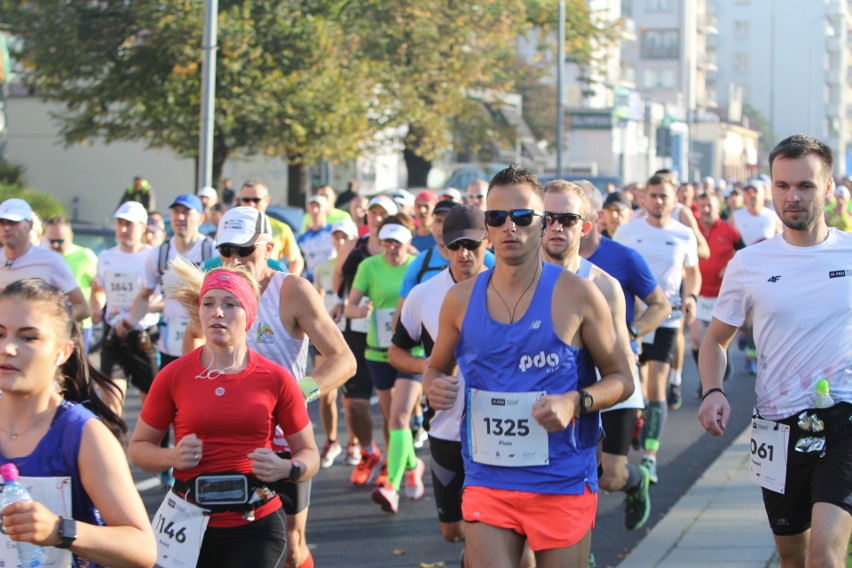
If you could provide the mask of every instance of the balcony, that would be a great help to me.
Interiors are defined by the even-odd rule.
[[[826,51],[830,53],[840,53],[842,49],[844,49],[845,45],[840,36],[839,38],[839,34],[834,34],[826,38]]]
[[[705,71],[714,72],[720,70],[717,64],[717,60],[715,52],[706,52],[703,54],[699,55],[697,64],[699,68]]]
[[[622,24],[621,39],[625,41],[637,41],[638,38],[636,34],[636,25],[635,21],[631,18],[627,17],[622,17]]]
[[[698,16],[697,29],[699,33],[703,33],[707,35],[718,35],[719,33],[717,20],[717,16],[714,14],[704,13],[706,14],[699,14]]]

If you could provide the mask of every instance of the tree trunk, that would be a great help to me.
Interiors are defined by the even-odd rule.
[[[229,155],[230,151],[227,145],[223,142],[221,133],[216,132],[214,140],[212,163],[212,175],[211,179],[213,187],[221,187],[221,176],[224,165]]]
[[[420,156],[412,149],[406,146],[403,151],[403,157],[407,168],[408,176],[407,187],[412,188],[423,188],[427,187],[427,181],[428,175],[431,169],[431,161],[427,160]]]
[[[302,161],[300,156],[289,156],[290,162],[288,166],[288,183],[287,204],[294,207],[305,208],[306,202],[306,198],[305,194],[307,182],[307,170]]]

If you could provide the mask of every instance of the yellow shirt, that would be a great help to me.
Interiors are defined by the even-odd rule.
[[[273,258],[277,259],[286,258],[290,263],[297,258],[301,258],[301,253],[298,247],[295,236],[289,225],[271,217],[268,217],[272,230],[273,239],[275,246],[272,253]]]

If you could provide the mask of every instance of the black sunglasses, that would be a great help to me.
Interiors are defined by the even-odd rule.
[[[229,258],[236,254],[241,257],[247,257],[253,254],[257,248],[261,243],[255,243],[254,245],[246,246],[221,245],[217,247],[221,257]]]
[[[486,224],[492,227],[500,227],[504,225],[507,218],[511,218],[512,222],[518,226],[528,226],[532,223],[534,216],[543,216],[542,212],[532,209],[517,209],[512,211],[498,210],[488,210],[484,212],[484,219]]]
[[[563,213],[545,212],[545,217],[548,223],[552,225],[553,223],[558,222],[561,226],[566,228],[576,225],[578,221],[586,221],[581,215],[574,213]]]
[[[472,251],[478,250],[483,242],[470,239],[459,239],[450,244],[446,245],[446,248],[452,251],[456,251],[463,247],[467,250]]]
[[[252,203],[257,204],[262,201],[263,198],[255,197],[241,197],[240,199],[242,203]]]
[[[49,243],[52,245],[59,245],[61,246],[65,241],[64,237],[63,239],[49,239]]]

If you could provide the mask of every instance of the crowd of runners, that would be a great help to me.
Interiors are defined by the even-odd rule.
[[[350,484],[372,488],[358,497],[393,515],[425,494],[424,474],[430,473],[441,536],[465,542],[462,566],[584,566],[588,563],[599,490],[624,493],[624,528],[638,531],[649,519],[659,453],[665,453],[666,415],[680,409],[685,395],[702,399],[698,420],[713,435],[722,435],[730,413],[725,397],[732,343],[747,353],[744,374],[755,375],[752,471],[761,482],[767,514],[784,566],[842,566],[852,529],[852,209],[849,180],[834,179],[832,152],[818,140],[797,134],[779,143],[770,156],[770,176],[746,180],[685,181],[669,170],[656,171],[646,182],[600,190],[589,182],[541,181],[531,172],[514,165],[466,187],[361,196],[352,186],[339,196],[327,185],[310,195],[302,227],[293,227],[265,214],[273,198],[263,181],[179,195],[167,206],[171,236],[155,206],[154,188],[140,176],[123,193],[114,215],[116,246],[96,254],[74,243],[72,224],[61,216],[41,222],[28,203],[18,198],[0,203],[0,456],[30,478],[66,479],[34,486],[35,501],[1,511],[8,538],[45,545],[57,561],[84,565],[313,567],[305,535],[313,476],[326,467],[351,467]],[[131,481],[129,462],[160,477],[168,492],[151,522]],[[143,407],[133,433],[122,422],[125,397],[135,391]],[[98,368],[88,359],[95,328],[103,328]],[[687,340],[701,376],[683,376]],[[371,405],[378,402],[382,436],[375,440]],[[320,425],[311,425],[306,404],[318,404]],[[817,385],[831,397],[832,405],[817,404]],[[426,445],[429,460],[416,455]]]

